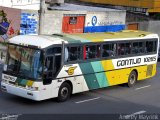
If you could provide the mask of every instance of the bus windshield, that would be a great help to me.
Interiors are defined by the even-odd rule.
[[[34,49],[27,47],[18,46],[14,45],[9,45],[8,48],[8,63],[7,72],[8,72],[15,75],[23,77],[26,79],[33,79],[37,80],[42,78],[42,57],[41,50]]]

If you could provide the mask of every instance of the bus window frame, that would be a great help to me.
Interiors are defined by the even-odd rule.
[[[44,75],[44,71],[45,61],[48,56],[54,56],[55,59],[55,55],[51,54],[48,55],[46,54],[48,49],[56,47],[60,47],[61,49],[61,54],[60,52],[62,58],[62,52],[63,50],[62,51],[63,47],[62,49],[62,44],[53,44],[55,45],[51,45],[45,48],[44,47],[43,60],[43,73]],[[59,73],[63,67],[64,63],[64,59],[62,62],[62,59],[61,60],[62,63],[63,61],[63,65],[60,66],[60,68],[55,75],[53,79],[52,77],[52,80],[56,80],[57,77]],[[43,79],[44,81],[44,76]]]
[[[158,44],[158,39],[156,38],[151,38],[153,39],[146,40],[145,43],[145,48],[146,46],[146,42],[149,41],[156,42],[156,44]],[[156,50],[152,52],[146,52],[147,55],[154,54],[154,53],[157,54],[158,48],[157,49],[158,45],[157,45]],[[155,45],[153,42],[153,47],[154,49]]]
[[[65,47],[77,47],[75,46],[79,47],[78,46],[82,47],[81,55],[80,59],[81,58],[80,60],[71,61],[67,61],[63,60],[62,63],[63,61],[63,65],[76,64],[81,63],[92,62],[104,60],[114,59],[121,58],[121,57],[124,58],[138,56],[147,55],[156,54],[157,52],[158,51],[148,53],[142,52],[144,53],[134,54],[132,53],[133,43],[134,42],[140,42],[140,41],[144,42],[143,46],[147,45],[146,44],[146,41],[156,41],[158,45],[158,38],[147,38],[145,39],[136,39],[124,40],[106,41],[98,42],[94,42],[78,43],[65,43]],[[119,55],[118,57],[117,50],[119,49],[115,48],[117,49],[116,52],[115,56],[103,57],[102,56],[102,51],[103,45],[109,43],[109,44],[113,43],[116,44],[116,48],[119,42],[120,43],[128,43],[128,40],[131,44],[131,53],[127,55]],[[100,53],[100,57],[98,58],[84,59],[83,57],[84,51],[83,47],[87,45],[100,45],[100,49],[101,49]],[[47,49],[55,46],[56,47],[62,47],[62,44],[57,44],[55,45],[56,44],[52,45],[44,49]],[[65,55],[66,54],[63,54],[63,58]],[[62,65],[61,67],[63,67]]]
[[[93,60],[97,60],[102,58],[102,48],[101,43],[94,43],[90,44],[85,44],[84,43],[83,48],[87,46],[97,46],[99,45],[100,49],[100,53],[99,58],[92,58],[84,59],[83,57],[83,60],[88,61]],[[84,53],[84,48],[83,50],[83,55]],[[96,48],[97,48],[98,47],[96,47]]]
[[[7,48],[8,50],[9,49],[9,45],[11,45],[21,47],[33,49],[38,50],[40,50],[42,55],[42,61],[44,58],[44,49],[38,48],[38,46],[34,46],[30,45],[27,46],[18,44],[10,43],[8,41],[7,46]],[[43,81],[43,72],[42,74],[42,79],[38,79],[32,78],[32,80],[37,81],[35,82],[39,82]],[[7,53],[6,63],[8,66],[9,62],[8,64],[9,61],[9,57],[8,59],[9,55],[9,51],[7,50]],[[11,73],[7,71],[3,71],[1,72],[5,74],[14,75],[15,77],[15,74]],[[16,75],[16,77],[24,79],[29,79],[31,78],[24,78],[21,76],[17,74]],[[44,67],[42,64],[42,73],[43,71],[43,67]],[[44,63],[43,62],[43,64],[44,64]]]
[[[82,44],[80,45],[77,43],[72,43],[70,44],[65,44],[65,48],[70,47],[68,48],[73,47],[80,47],[81,49],[80,59],[79,60],[67,61],[64,60],[65,65],[67,63],[72,64],[73,63],[82,61],[83,57],[83,45]],[[68,53],[69,55],[69,51],[68,49]],[[65,53],[64,56],[65,58]]]
[[[100,50],[100,58],[86,59],[83,58],[84,52],[84,48],[83,50],[84,46],[89,45],[100,45],[100,49],[102,49],[101,46],[102,42],[94,42],[96,43],[91,42],[87,42],[85,43],[69,43],[65,44],[65,48],[66,47],[70,46],[68,47],[73,46],[71,47],[77,46],[81,46],[82,48],[81,59],[80,60],[72,61],[67,61],[69,62],[65,61],[64,60],[64,65],[75,64],[81,63],[92,62],[101,60],[102,59],[101,55],[102,57],[102,53]]]
[[[146,44],[146,42],[144,41],[136,41],[138,40],[132,42],[132,47],[131,54],[134,55],[138,54],[139,55],[145,54],[145,50],[143,49],[143,52],[141,53],[133,53],[132,49],[133,51],[133,43],[136,42],[142,42],[142,48],[143,48],[145,48]]]
[[[101,56],[102,60],[106,60],[113,59],[116,57],[117,57],[117,42],[115,41],[106,41],[102,43],[101,46]],[[116,51],[115,56],[111,56],[103,57],[102,53],[103,55],[103,45],[107,45],[105,44],[116,44]]]

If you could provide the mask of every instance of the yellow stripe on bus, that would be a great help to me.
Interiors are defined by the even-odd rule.
[[[151,74],[147,76],[147,70],[149,73],[149,69],[148,71],[147,69],[149,65],[140,66],[129,68],[120,69],[114,70],[114,67],[112,63],[112,60],[104,60],[106,61],[101,61],[102,65],[103,65],[104,71],[107,71],[105,74],[109,84],[109,86],[118,85],[118,84],[127,83],[128,81],[129,76],[132,71],[132,70],[136,70],[138,74],[138,76],[137,80],[146,80],[144,79],[149,78],[155,75],[156,73],[156,64],[151,65],[153,66],[153,69],[151,70]]]

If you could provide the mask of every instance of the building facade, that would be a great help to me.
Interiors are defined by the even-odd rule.
[[[69,4],[64,4],[66,5],[55,7],[55,6],[50,8],[50,10],[46,10],[44,15],[43,28],[42,33],[45,34],[64,33],[79,33],[98,32],[114,32],[118,31],[123,30],[125,29],[126,13],[126,11],[122,10],[109,9],[105,8],[93,7],[88,7],[79,5]]]

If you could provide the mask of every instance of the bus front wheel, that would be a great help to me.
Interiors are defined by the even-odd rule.
[[[130,87],[134,86],[137,80],[137,75],[136,71],[132,71],[129,76],[128,81],[128,86]]]
[[[58,94],[58,96],[57,101],[60,102],[64,102],[65,101],[70,97],[71,93],[71,87],[68,83],[64,82],[66,83],[63,83],[60,87]]]

